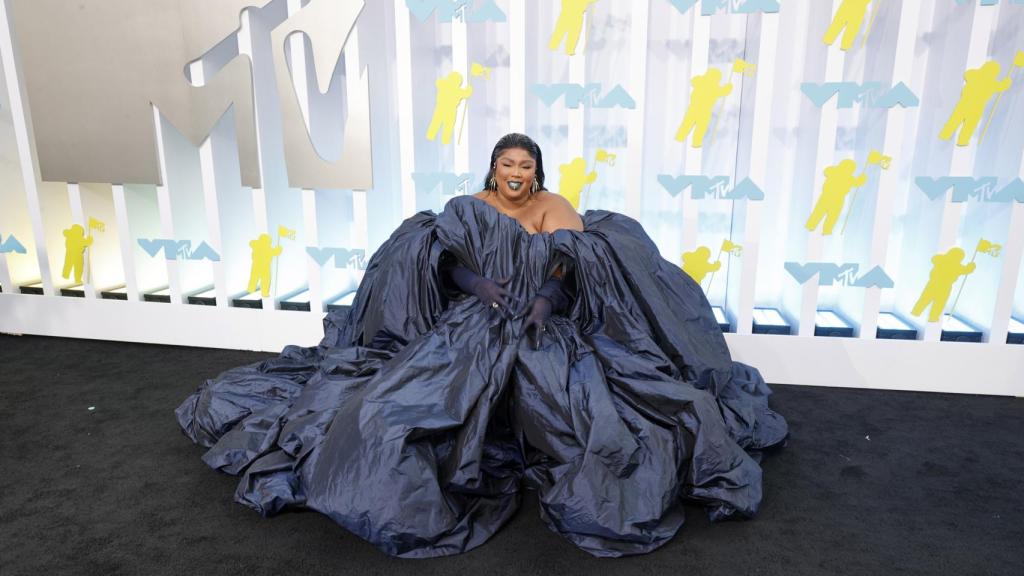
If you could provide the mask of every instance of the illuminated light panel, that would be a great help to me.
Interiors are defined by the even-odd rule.
[[[303,289],[296,294],[282,300],[282,302],[297,303],[309,303],[309,289]]]
[[[327,311],[332,311],[351,306],[354,300],[356,293],[354,290],[336,296],[327,302]]]
[[[940,340],[954,342],[981,342],[982,338],[982,332],[978,330],[960,318],[950,315],[943,316],[943,326]]]
[[[853,326],[844,320],[832,310],[817,310],[815,316],[815,328],[814,335],[828,337],[853,337]]]
[[[791,327],[778,310],[774,308],[754,308],[753,313],[753,333],[758,334],[776,334],[787,335],[791,334]]]
[[[231,305],[235,307],[258,309],[262,309],[263,305],[262,300],[262,296],[260,291],[254,292],[247,292],[231,298]]]
[[[723,332],[731,332],[731,325],[727,318],[723,309],[719,306],[712,306],[712,310],[717,323]]]
[[[123,284],[118,286],[113,286],[101,291],[99,296],[103,299],[123,300],[127,300],[127,287]]]
[[[1015,318],[1011,317],[1009,323],[1007,339],[1007,344],[1024,344],[1024,322]]]
[[[892,312],[880,312],[878,318],[877,323],[876,338],[881,339],[892,339],[917,340],[917,330],[911,325]]]
[[[285,297],[280,300],[280,310],[299,311],[310,311],[309,292],[308,288],[302,288],[294,293]]]
[[[216,294],[216,289],[212,287],[205,290],[190,295],[190,297],[203,298],[215,298]]]
[[[170,301],[170,290],[168,285],[148,292],[143,295],[143,301],[169,303]]]
[[[216,305],[216,287],[210,286],[187,296],[187,304],[214,306]]]

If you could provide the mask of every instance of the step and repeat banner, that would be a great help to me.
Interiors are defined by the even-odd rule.
[[[163,305],[167,322],[195,321],[194,306],[212,323],[259,313],[270,330],[285,311],[313,327],[326,307],[349,302],[370,256],[404,218],[481,189],[492,146],[506,132],[524,132],[540,143],[547,165],[547,185],[578,208],[620,211],[639,220],[664,255],[701,283],[727,330],[777,347],[796,346],[759,333],[816,337],[850,336],[873,346],[897,345],[880,338],[975,341],[973,348],[1006,347],[1024,336],[1024,207],[1024,0],[560,0],[7,0],[2,7],[3,99],[0,104],[0,299],[19,297],[21,332],[60,333],[46,309],[124,312],[125,340],[144,332],[130,326],[135,311]],[[206,336],[204,345],[251,346]]]

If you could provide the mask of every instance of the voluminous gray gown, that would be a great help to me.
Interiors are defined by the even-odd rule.
[[[646,553],[668,542],[683,524],[683,501],[703,503],[712,520],[754,516],[763,497],[759,450],[782,443],[787,435],[787,422],[768,407],[769,389],[756,369],[733,361],[701,288],[679,268],[663,259],[638,222],[617,213],[590,210],[584,217],[585,230],[530,234],[517,222],[476,197],[464,196],[451,200],[440,215],[424,211],[406,220],[372,257],[351,309],[327,314],[324,338],[316,348],[286,347],[279,357],[228,371],[200,386],[175,412],[185,434],[208,450],[202,459],[213,468],[241,476],[235,499],[267,516],[293,506],[317,510],[389,554],[404,557],[431,557],[461,553],[486,542],[517,510],[523,488],[538,490],[542,516],[548,526],[594,556]],[[487,278],[512,278],[509,288],[523,309],[556,266],[564,266],[573,297],[570,311],[552,317],[537,351],[522,332],[523,315],[508,319],[476,299],[448,289],[442,269],[456,261]]]

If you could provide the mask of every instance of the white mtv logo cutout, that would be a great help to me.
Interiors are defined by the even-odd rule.
[[[326,92],[348,39],[364,6],[364,0],[313,0],[289,18],[285,0],[260,1],[256,0],[82,0],[71,7],[64,0],[12,0],[13,25],[35,138],[41,176],[44,181],[161,184],[152,105],[196,146],[206,139],[216,122],[233,107],[242,185],[260,188],[253,99],[253,64],[239,52],[236,37],[243,9],[256,10],[261,34],[270,34],[272,64],[280,106],[284,154],[289,186],[300,188],[341,188],[368,189],[372,186],[370,158],[369,92],[366,75],[356,77],[356,89],[347,91],[347,113],[340,159],[327,161],[313,148],[284,53],[289,35],[300,32],[310,38],[319,91]],[[205,84],[192,86],[185,74],[188,64],[215,50],[227,53],[204,61]]]

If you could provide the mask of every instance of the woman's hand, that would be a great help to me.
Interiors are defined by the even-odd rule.
[[[511,318],[512,314],[511,310],[511,306],[509,302],[512,298],[511,293],[504,287],[510,282],[511,278],[501,279],[497,281],[478,276],[469,287],[470,292],[474,295],[482,302],[492,308],[498,310],[505,318]]]
[[[541,342],[542,336],[547,330],[546,325],[552,313],[552,302],[546,297],[542,295],[536,295],[530,304],[523,325],[523,330],[529,339],[534,350],[539,350]]]
[[[474,272],[462,266],[457,266],[450,269],[449,274],[451,279],[462,292],[476,296],[481,302],[493,309],[497,310],[506,318],[511,318],[511,293],[504,287],[510,282],[511,278],[494,281],[478,275]]]

